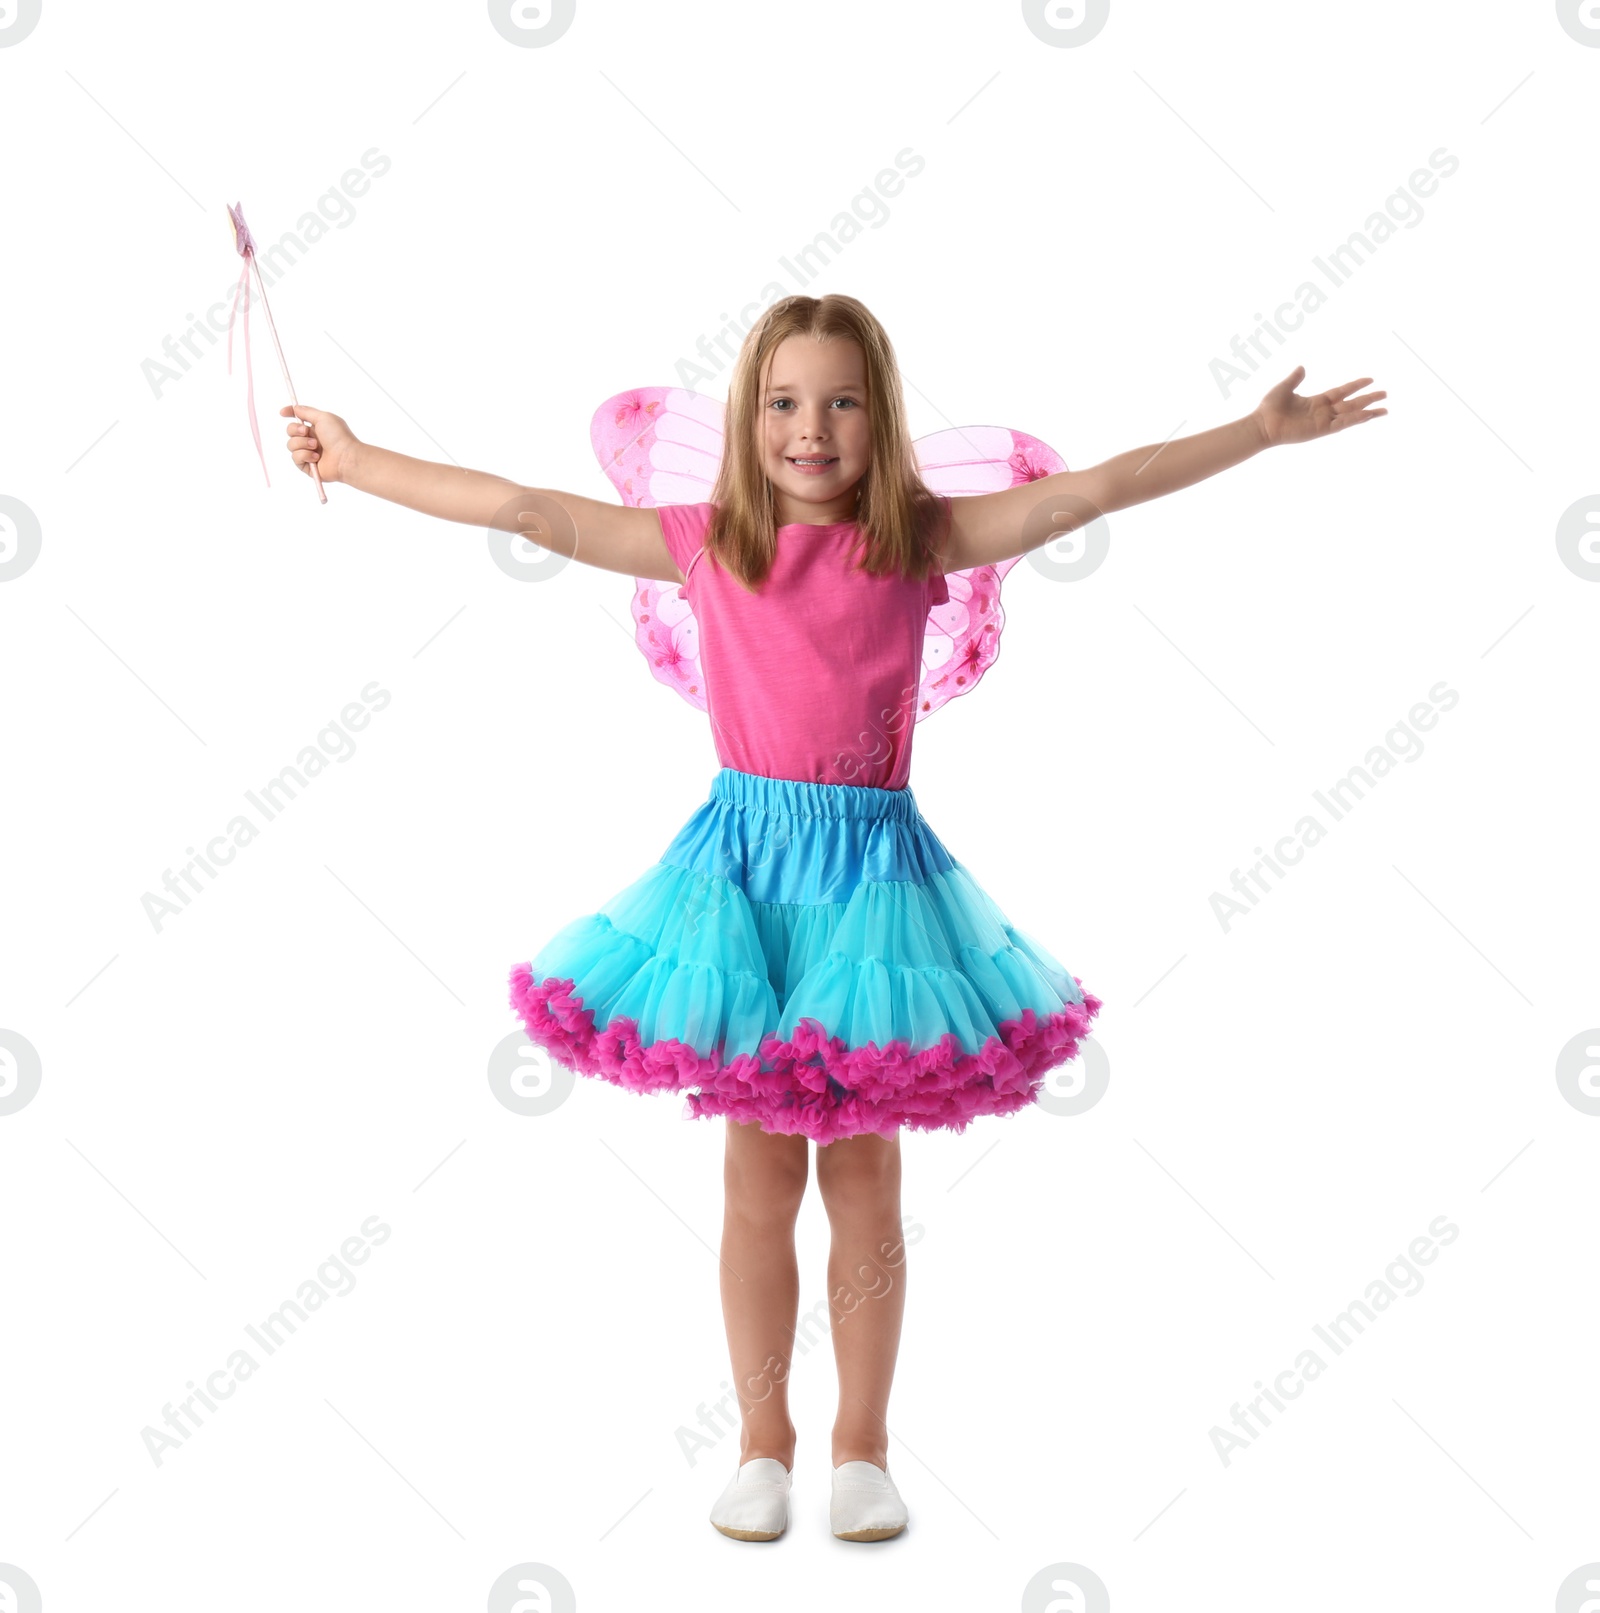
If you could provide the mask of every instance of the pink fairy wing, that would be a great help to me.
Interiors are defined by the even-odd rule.
[[[970,692],[997,657],[1004,619],[1000,596],[1002,579],[1016,562],[1016,558],[945,575],[950,600],[931,608],[925,631],[922,680],[917,695],[915,720],[920,722],[958,695]],[[1039,439],[1001,427],[953,428],[924,436],[913,443],[923,480],[934,491],[954,498],[998,491],[1068,469],[1058,454]]]
[[[619,394],[599,406],[591,420],[591,443],[601,466],[628,506],[708,503],[724,450],[723,403],[682,388],[646,387]],[[702,711],[707,709],[698,645],[698,629],[682,585],[637,577],[632,607],[638,645],[656,677]]]
[[[600,465],[628,506],[704,503],[710,500],[724,449],[724,404],[684,388],[645,387],[618,394],[594,411],[590,439]],[[1016,560],[946,574],[949,602],[930,608],[915,719],[919,721],[974,687],[997,656],[1004,618],[1000,597],[1002,580]],[[1036,437],[1004,428],[984,426],[946,429],[913,443],[923,480],[933,490],[951,497],[974,496],[1035,480],[1068,468],[1057,453]],[[638,644],[655,677],[699,709],[707,710],[696,623],[682,586],[638,577],[632,606]]]

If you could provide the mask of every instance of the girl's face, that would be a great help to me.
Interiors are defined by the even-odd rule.
[[[764,469],[774,489],[777,524],[822,524],[855,518],[856,484],[869,467],[871,454],[864,358],[858,343],[846,337],[820,341],[799,335],[787,338],[772,353],[762,398]],[[821,469],[808,469],[795,461],[825,460]]]

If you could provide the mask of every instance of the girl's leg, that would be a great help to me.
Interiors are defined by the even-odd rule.
[[[840,1404],[832,1436],[832,1465],[860,1459],[887,1467],[887,1412],[904,1310],[906,1267],[900,1208],[901,1161],[898,1132],[891,1139],[869,1134],[839,1140],[817,1150],[817,1180],[832,1230],[828,1282],[832,1335],[840,1389]]]
[[[804,1137],[774,1135],[730,1120],[726,1123],[725,1214],[721,1251],[721,1293],[735,1389],[742,1414],[740,1463],[769,1456],[792,1468],[796,1433],[789,1416],[787,1390],[798,1312],[799,1285],[794,1230],[808,1177],[808,1142]]]

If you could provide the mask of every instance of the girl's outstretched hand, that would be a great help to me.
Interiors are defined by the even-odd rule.
[[[316,461],[319,475],[323,483],[344,481],[360,444],[342,418],[328,411],[290,404],[280,409],[280,415],[300,418],[290,418],[287,426],[288,446],[295,464],[307,476],[311,475],[311,462]]]
[[[1355,397],[1349,395],[1371,382],[1371,376],[1350,382],[1311,397],[1300,397],[1293,389],[1306,374],[1303,364],[1267,393],[1253,413],[1265,447],[1308,441],[1386,415],[1387,410],[1370,406],[1387,395],[1382,390]]]

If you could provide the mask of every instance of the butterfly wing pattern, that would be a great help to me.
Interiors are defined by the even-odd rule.
[[[1016,562],[1016,558],[946,574],[949,602],[931,608],[924,639],[923,673],[916,704],[916,721],[921,721],[956,696],[971,691],[997,657],[1004,620],[1001,599],[1001,580]],[[913,441],[923,481],[936,492],[953,498],[999,491],[1068,469],[1058,454],[1039,439],[1001,427],[954,427]]]
[[[723,404],[682,388],[646,387],[619,394],[599,406],[591,420],[591,443],[600,465],[628,506],[650,506],[709,502],[724,449]],[[654,676],[699,709],[708,710],[698,647],[698,628],[681,585],[637,577],[632,604],[636,641]]]
[[[635,389],[607,400],[594,412],[590,440],[603,470],[629,506],[709,502],[724,448],[724,405],[687,389],[657,387]],[[932,607],[927,624],[915,718],[918,722],[974,687],[997,658],[1004,622],[1000,583],[1017,560],[946,574],[949,602]],[[973,496],[1023,484],[1068,468],[1058,454],[1039,439],[1001,427],[956,427],[924,436],[913,443],[923,481],[934,491],[952,497]],[[681,585],[637,577],[632,607],[638,645],[655,677],[702,711],[707,709],[698,645],[698,629]]]

